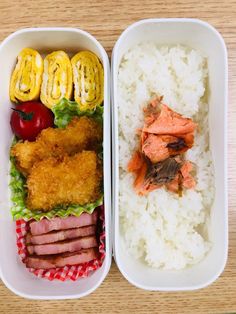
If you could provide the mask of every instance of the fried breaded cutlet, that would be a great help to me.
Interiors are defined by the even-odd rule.
[[[43,130],[38,136],[35,142],[19,142],[12,147],[11,152],[11,156],[15,157],[16,165],[19,170],[26,176],[29,174],[31,169],[35,163],[49,157],[59,157],[65,155],[73,155],[84,150],[96,150],[102,142],[102,126],[93,119],[85,116],[79,118],[75,116],[65,129],[55,128],[48,128]]]
[[[34,164],[27,178],[27,182],[28,194],[26,202],[28,208],[32,210],[40,210],[47,211],[54,208],[59,205],[65,205],[78,204],[83,205],[97,200],[101,194],[102,167],[96,153],[92,151],[84,151],[73,156],[65,156],[61,158],[50,157]]]

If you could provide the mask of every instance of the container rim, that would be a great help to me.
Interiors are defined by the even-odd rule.
[[[128,26],[120,35],[113,48],[112,55],[113,57],[113,52],[116,50],[119,45],[121,41],[123,36],[131,30],[136,27],[143,24],[156,23],[177,23],[175,22],[182,23],[191,23],[200,25],[212,31],[218,38],[219,39],[224,50],[224,53],[227,60],[227,50],[225,42],[222,35],[220,33],[216,28],[209,23],[200,19],[194,18],[146,18],[148,19],[143,19],[133,23]]]
[[[92,35],[90,33],[79,28],[69,27],[26,27],[28,28],[23,28],[19,29],[12,33],[7,36],[0,44],[0,51],[4,45],[15,37],[23,33],[36,32],[46,31],[65,32],[73,32],[82,34],[86,36],[96,44],[99,48],[104,53],[107,58],[108,60],[108,58],[107,54],[105,50],[98,40]]]

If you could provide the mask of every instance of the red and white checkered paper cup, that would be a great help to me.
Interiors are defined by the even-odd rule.
[[[45,278],[51,281],[56,279],[61,281],[70,280],[75,281],[79,279],[79,278],[83,278],[89,276],[93,272],[102,266],[103,261],[105,257],[105,226],[103,205],[96,209],[100,211],[99,219],[101,220],[102,224],[102,231],[99,238],[99,258],[93,260],[89,262],[73,266],[65,266],[60,268],[56,268],[47,270],[41,269],[28,268],[30,272],[37,276],[39,278]],[[18,253],[21,258],[23,262],[27,255],[28,255],[26,247],[26,235],[29,230],[29,222],[22,219],[16,220],[16,229],[17,241]]]

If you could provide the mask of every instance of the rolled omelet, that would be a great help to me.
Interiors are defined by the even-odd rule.
[[[72,69],[70,60],[67,54],[63,51],[55,51],[45,57],[44,61],[44,65],[43,80],[41,90],[40,98],[42,103],[46,106],[51,109],[55,105],[63,98],[71,99],[72,93],[73,84],[72,79]]]
[[[11,77],[10,86],[10,91],[9,89],[10,97],[11,101],[18,103],[19,102],[23,102],[27,101],[36,100],[39,98],[41,83],[42,83],[43,65],[43,60],[39,53],[35,50],[30,48],[24,48],[20,53],[17,58],[17,62],[15,68]]]
[[[104,74],[103,67],[98,57],[93,53],[89,51],[81,51],[74,56],[71,60],[73,74],[74,88],[74,97],[76,102],[79,103],[82,110],[93,109],[102,103],[104,96]]]

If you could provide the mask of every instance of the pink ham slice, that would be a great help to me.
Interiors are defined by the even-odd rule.
[[[88,248],[90,249],[85,249],[78,252],[61,254],[62,255],[56,256],[58,255],[50,256],[30,256],[26,258],[24,262],[25,262],[27,268],[42,269],[50,269],[60,267],[76,265],[88,262],[98,257],[98,252],[96,248]]]
[[[53,243],[51,244],[35,245],[31,245],[27,246],[27,249],[30,255],[36,254],[37,255],[47,255],[58,254],[68,252],[73,252],[78,251],[82,249],[97,247],[97,241],[95,236],[91,236],[87,237],[79,238],[72,240],[66,241]]]
[[[36,244],[36,245],[40,244],[44,244],[57,242],[80,237],[84,237],[88,236],[93,235],[96,233],[96,227],[97,226],[93,225],[92,226],[88,226],[84,227],[71,229],[59,231],[53,231],[49,233],[40,235],[33,236],[32,234],[28,233],[26,237],[26,243],[29,244]]]
[[[74,216],[70,216],[65,218],[62,218],[56,217],[49,220],[45,218],[40,221],[34,221],[30,222],[30,230],[32,235],[39,235],[47,233],[54,230],[63,230],[68,229],[77,228],[90,225],[93,225],[97,223],[97,217],[98,219],[97,211],[94,211],[93,214],[82,213],[79,217]]]

